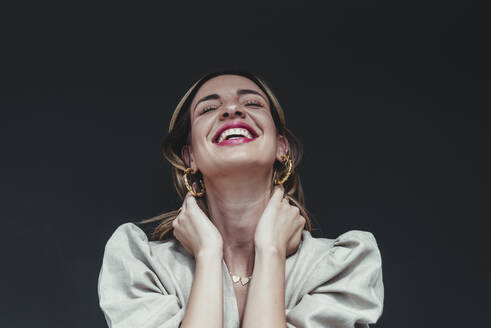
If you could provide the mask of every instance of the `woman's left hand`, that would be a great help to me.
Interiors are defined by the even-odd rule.
[[[306,222],[305,218],[301,215],[298,207],[290,205],[288,200],[284,196],[284,191],[283,186],[275,186],[272,196],[261,217],[257,225],[254,239],[256,249],[268,249],[278,251],[286,257],[296,252],[300,244],[302,235],[303,228]]]

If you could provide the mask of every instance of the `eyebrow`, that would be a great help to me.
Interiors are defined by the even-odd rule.
[[[194,107],[194,111],[195,110],[199,103],[212,99],[218,99],[220,98],[218,94],[212,94],[208,95],[202,98],[198,101]]]
[[[237,94],[240,95],[251,94],[255,94],[260,96],[267,102],[268,102],[262,94],[254,90],[248,89],[239,89],[238,91],[237,89]]]
[[[268,103],[267,99],[260,93],[254,90],[248,89],[240,89],[236,91],[237,95],[253,94],[261,96],[264,100]],[[194,107],[194,111],[195,110],[199,103],[212,99],[218,99],[221,97],[217,94],[211,94],[202,98],[198,101]]]

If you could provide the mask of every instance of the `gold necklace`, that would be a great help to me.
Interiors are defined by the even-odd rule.
[[[238,283],[240,280],[240,283],[244,286],[249,282],[252,277],[252,275],[248,277],[243,277],[236,275],[234,275],[229,271],[230,274],[234,283]]]

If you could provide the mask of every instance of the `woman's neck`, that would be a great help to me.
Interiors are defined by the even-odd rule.
[[[223,256],[228,268],[233,274],[243,276],[250,275],[253,270],[255,253],[254,242],[254,236],[257,224],[271,196],[271,184],[270,179],[272,171],[245,175],[222,176],[204,180],[206,188],[206,199],[210,218],[221,234],[223,239]]]

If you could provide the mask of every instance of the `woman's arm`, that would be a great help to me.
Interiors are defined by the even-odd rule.
[[[285,271],[286,257],[297,250],[301,241],[302,231],[306,221],[300,214],[298,208],[290,205],[288,200],[284,196],[284,190],[282,186],[275,186],[272,196],[257,225],[254,239],[255,245],[255,255],[254,270],[249,289],[244,313],[243,328],[263,327],[274,328],[286,328],[285,297]]]
[[[256,249],[254,269],[253,275],[251,280],[247,298],[242,326],[244,328],[266,327],[277,328],[282,328],[286,327],[285,309],[285,266],[286,256],[279,251],[272,249]]]
[[[196,261],[195,274],[184,318],[180,326],[182,328],[218,328],[223,327],[223,292],[222,259],[222,255],[216,252],[203,252],[196,256]]]
[[[188,252],[195,257],[195,272],[192,286],[190,296],[187,303],[185,315],[181,324],[181,328],[223,328],[223,241],[219,232],[203,211],[199,207],[194,197],[188,193],[184,200],[181,212],[172,223],[174,229],[173,234]]]

